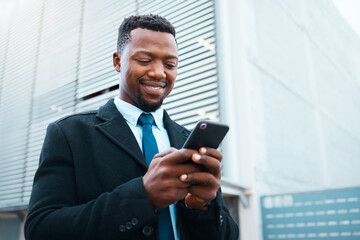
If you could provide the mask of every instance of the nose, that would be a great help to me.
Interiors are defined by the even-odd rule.
[[[164,66],[162,62],[154,62],[151,67],[151,68],[148,73],[149,77],[153,78],[154,79],[162,79],[166,78],[166,75]]]

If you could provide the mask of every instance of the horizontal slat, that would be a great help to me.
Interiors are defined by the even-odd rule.
[[[97,84],[99,80],[103,80],[105,81],[109,78],[113,79],[116,78],[117,74],[114,69],[113,67],[105,66],[103,67],[98,69],[98,71],[93,74],[89,75],[85,78],[83,78],[83,81],[79,82],[79,87],[80,89],[87,86]]]
[[[168,15],[172,13],[174,11],[178,11],[182,8],[186,7],[186,5],[192,4],[191,3],[191,1],[179,1],[181,0],[173,1],[165,1],[159,0],[155,1],[151,0],[153,1],[147,1],[139,2],[138,13],[141,14],[157,14],[163,16],[169,20],[170,20],[169,16]]]
[[[217,87],[217,80],[216,76],[215,76],[207,78],[201,79],[200,79],[191,83],[192,84],[185,85],[178,87],[173,91],[171,96],[169,96],[167,102],[170,102],[178,100],[176,99],[186,98],[192,95],[199,94],[210,89],[216,89]]]
[[[204,119],[210,119],[214,121],[219,121],[218,115],[219,116],[218,112],[213,112],[201,117],[197,115],[190,118],[188,118],[181,120],[175,120],[181,125],[182,125],[187,128],[190,129],[194,128],[197,122]]]
[[[209,69],[205,69],[205,71],[196,73],[197,74],[186,76],[188,77],[181,78],[178,80],[176,80],[175,85],[176,88],[173,90],[171,94],[174,94],[179,91],[177,89],[182,87],[183,86],[189,85],[197,81],[200,81],[204,79],[210,78],[214,76],[216,76],[217,72],[216,68],[211,68],[208,70]],[[216,66],[215,63],[214,66]]]
[[[212,97],[210,98],[204,99],[201,101],[194,102],[190,105],[192,106],[186,105],[174,107],[172,109],[171,105],[165,104],[164,105],[165,109],[167,109],[167,110],[171,116],[180,113],[178,114],[183,113],[189,110],[199,109],[197,110],[201,111],[203,107],[211,105],[216,105],[218,101],[218,98],[216,97]]]
[[[95,110],[106,103],[108,99],[114,97],[118,95],[118,90],[114,90],[101,95],[90,99],[85,101],[80,102],[77,106],[77,108],[76,112],[81,112],[91,110]]]
[[[190,109],[188,107],[178,108],[168,111],[169,115],[170,113],[172,117],[174,119],[180,120],[188,118],[192,116],[196,116],[197,115],[200,117],[204,117],[205,115],[215,111],[217,111],[218,107],[217,102],[216,100],[212,105],[206,104],[201,105],[201,104],[194,106],[194,108]]]
[[[22,191],[23,182],[22,181],[17,184],[7,185],[8,184],[4,185],[0,185],[0,195],[3,194],[7,194],[11,193],[10,194],[15,192],[18,193],[20,191]]]
[[[24,159],[25,159],[24,155],[22,155],[20,154],[20,156],[22,157],[17,157],[17,158],[10,160],[12,161],[1,160],[1,164],[0,175],[8,171],[21,168],[21,170],[24,166],[23,165],[25,161]],[[17,153],[18,155],[19,155],[19,153]]]
[[[192,64],[190,63],[184,66],[179,67],[179,71],[178,78],[182,78],[181,79],[191,76],[195,74],[204,72],[215,68],[216,66],[216,58],[214,57],[211,57],[207,58],[201,59],[201,61],[193,62]]]
[[[213,90],[208,92],[203,93],[200,95],[192,96],[185,99],[183,99],[166,104],[166,108],[169,109],[175,108],[184,105],[189,104],[187,105],[194,104],[199,101],[202,101],[208,98],[212,98],[217,99],[217,90]]]
[[[2,150],[1,161],[1,163],[7,164],[8,162],[12,162],[18,160],[16,159],[20,159],[24,158],[26,149],[26,140],[23,140],[23,144],[15,145],[6,148],[4,147],[0,150]]]

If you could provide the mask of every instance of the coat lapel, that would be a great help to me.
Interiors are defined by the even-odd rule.
[[[182,147],[183,145],[190,132],[189,131],[172,120],[171,119],[166,111],[164,109],[164,115],[163,117],[164,125],[168,133],[170,141],[171,146],[177,149],[183,148]]]
[[[98,110],[97,118],[101,119],[103,122],[96,125],[95,127],[115,144],[125,151],[137,161],[141,165],[145,168],[147,167],[144,157],[138,144],[131,130],[123,117],[119,112],[113,102],[113,99],[111,99],[103,106]],[[166,111],[164,111],[163,122],[164,120],[164,125],[168,133],[171,146],[179,150],[183,145],[189,133],[185,128],[179,125],[170,118]]]
[[[138,144],[131,130],[123,117],[119,112],[113,102],[113,99],[111,99],[103,106],[99,110],[96,118],[102,119],[104,122],[96,125],[96,128],[112,141],[115,144],[125,151],[137,161],[141,165],[145,168],[147,167],[144,157]]]

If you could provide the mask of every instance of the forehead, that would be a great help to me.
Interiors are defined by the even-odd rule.
[[[129,51],[130,52],[142,51],[142,50],[154,52],[155,51],[166,52],[171,55],[177,55],[177,44],[172,34],[164,32],[153,31],[148,29],[136,28],[130,32],[131,39],[128,45]]]

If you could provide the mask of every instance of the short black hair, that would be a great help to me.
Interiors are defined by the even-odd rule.
[[[150,14],[145,15],[133,15],[126,18],[124,20],[120,26],[118,32],[117,50],[120,54],[128,42],[129,44],[130,38],[130,32],[134,29],[139,28],[148,29],[153,31],[166,32],[171,34],[175,37],[176,34],[174,26],[165,18],[158,15]]]

